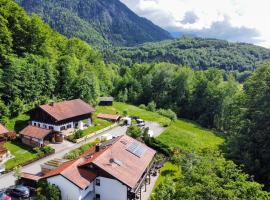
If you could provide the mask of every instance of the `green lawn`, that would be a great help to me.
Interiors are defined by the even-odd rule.
[[[15,157],[7,161],[5,164],[6,169],[10,169],[14,167],[22,164],[34,158],[36,158],[37,154],[30,148],[22,145],[20,142],[14,141],[12,142],[10,141],[5,143],[5,147],[10,151],[13,156],[15,156]]]
[[[224,139],[216,134],[210,130],[203,128],[197,124],[196,123],[183,120],[178,120],[174,122],[158,137],[159,140],[168,145],[171,147],[178,147],[184,150],[196,151],[197,150],[204,148],[218,148],[218,146],[224,142]]]
[[[6,148],[10,151],[13,156],[15,156],[15,157],[7,161],[5,164],[6,169],[10,169],[18,165],[20,165],[34,158],[36,158],[36,152],[33,151],[32,148],[27,147],[23,145],[18,141],[10,141],[5,143]],[[18,116],[10,119],[6,118],[4,119],[4,123],[8,130],[12,131],[16,131],[18,133],[26,126],[30,118],[27,114],[21,114]]]
[[[93,133],[97,131],[107,127],[113,124],[113,123],[106,120],[104,120],[96,118],[95,120],[94,118],[94,125],[87,128],[83,130],[83,134],[82,137]]]
[[[169,161],[165,163],[163,168],[161,168],[160,173],[160,175],[157,180],[154,187],[155,188],[167,177],[171,177],[173,179],[179,177],[181,175],[180,168],[174,165],[170,162]]]
[[[162,125],[166,125],[170,124],[171,120],[169,118],[165,117],[162,116],[157,113],[144,110],[132,105],[127,104],[118,102],[114,102],[113,106],[98,106],[97,108],[97,112],[95,113],[100,113],[119,114],[123,114],[123,110],[124,112],[126,110],[129,116],[136,116],[141,118],[146,121],[152,121],[160,123]]]

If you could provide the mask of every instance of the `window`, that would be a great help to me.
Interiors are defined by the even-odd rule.
[[[96,194],[96,198],[94,199],[99,200],[100,200],[100,194]]]
[[[34,121],[34,126],[36,126],[37,125]]]
[[[99,186],[100,186],[100,179],[96,179],[96,185]]]
[[[53,130],[53,126],[49,126],[49,129],[52,130]]]

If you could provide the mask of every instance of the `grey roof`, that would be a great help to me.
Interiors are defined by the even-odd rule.
[[[114,101],[114,98],[112,97],[99,97],[99,101]]]

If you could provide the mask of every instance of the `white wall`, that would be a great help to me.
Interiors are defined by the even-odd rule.
[[[61,192],[61,199],[64,200],[80,200],[81,198],[81,193],[80,188],[75,185],[62,176],[60,175],[52,177],[51,177],[46,180],[51,184],[54,184],[59,187],[59,188]]]
[[[50,184],[54,184],[59,187],[59,188],[61,192],[61,200],[81,200],[86,197],[93,196],[93,197],[96,195],[92,194],[94,191],[93,183],[92,183],[84,190],[81,189],[71,182],[62,176],[60,175],[51,177],[50,176],[47,180]],[[88,199],[90,200],[94,199],[92,198]]]
[[[54,131],[56,131],[60,132],[62,126],[66,126],[67,127],[69,125],[71,125],[71,128],[74,128],[74,126],[73,122],[67,123],[68,124],[63,124],[58,126],[50,124],[39,122],[35,121],[31,121],[31,125],[34,126],[35,126],[34,123],[36,123],[36,126],[37,128],[39,123],[41,128],[45,128],[49,129],[49,126],[52,126]]]
[[[120,182],[114,179],[111,179],[102,177],[98,177],[96,178],[100,180],[100,186],[97,186],[94,181],[95,192],[96,194],[100,194],[100,199],[103,200],[127,200],[127,187]]]

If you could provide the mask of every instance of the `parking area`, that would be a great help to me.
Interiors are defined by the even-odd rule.
[[[154,122],[145,122],[145,127],[149,127],[150,128],[148,129],[153,131],[153,137],[156,137],[160,135],[165,129],[165,128],[158,123]]]

